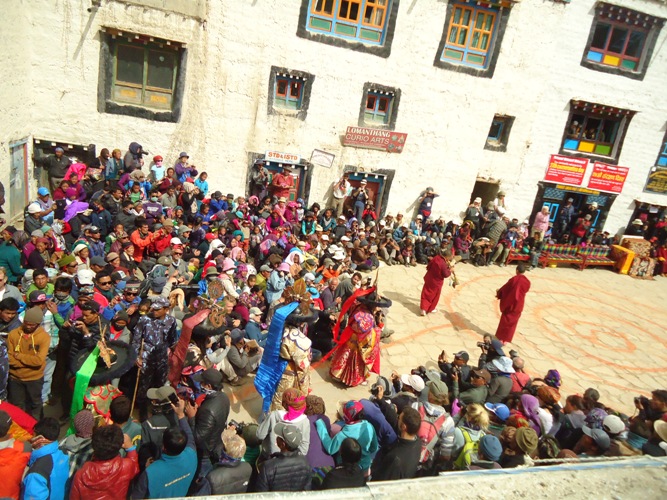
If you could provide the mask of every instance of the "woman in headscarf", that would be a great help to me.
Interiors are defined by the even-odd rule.
[[[542,423],[540,417],[540,413],[539,402],[537,398],[528,394],[523,394],[520,399],[519,411],[529,422],[531,427],[540,435],[542,434]]]
[[[280,396],[279,405],[276,405],[276,409],[270,412],[267,417],[260,425],[257,430],[257,438],[263,440],[260,460],[268,458],[275,453],[281,452],[276,443],[275,425],[280,422],[295,426],[300,430],[302,438],[298,451],[305,457],[308,453],[310,445],[310,422],[305,414],[306,408],[306,398],[305,393],[296,388],[287,388]]]
[[[319,419],[316,423],[317,431],[323,446],[327,453],[334,455],[339,451],[342,441],[348,437],[353,438],[358,442],[362,450],[362,456],[359,465],[367,474],[374,457],[378,450],[378,441],[375,429],[371,423],[363,419],[363,405],[358,401],[348,401],[344,403],[339,411],[343,419],[343,424],[340,431],[333,436],[330,436],[324,421]],[[339,465],[340,463],[340,457],[337,458]]]
[[[199,194],[199,189],[191,182],[184,182],[183,187],[184,191],[181,196],[181,200],[185,216],[189,221],[196,214],[198,209],[197,204],[197,198]]]
[[[74,248],[72,253],[75,257],[76,261],[78,265],[77,271],[79,271],[90,268],[90,252],[88,247],[83,243],[78,243]]]
[[[377,294],[376,286],[365,290],[359,289],[346,301],[340,314],[338,322],[334,328],[334,340],[338,344],[334,351],[330,371],[331,377],[350,387],[361,385],[367,385],[367,380],[371,373],[380,374],[380,353],[379,344],[382,325],[376,322],[376,318],[380,317],[382,308],[391,307],[392,301]],[[348,324],[339,337],[340,322],[349,309],[349,315]]]

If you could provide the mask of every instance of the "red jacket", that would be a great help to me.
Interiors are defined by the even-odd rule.
[[[137,451],[133,450],[128,453],[126,458],[116,457],[110,460],[98,461],[94,459],[84,464],[77,472],[72,483],[69,500],[83,499],[88,500],[113,500],[126,498],[131,481],[139,472]]]
[[[30,453],[25,451],[25,446],[23,442],[15,441],[11,447],[0,449],[0,471],[2,471],[2,481],[0,481],[0,498],[19,498],[22,478],[30,457]]]

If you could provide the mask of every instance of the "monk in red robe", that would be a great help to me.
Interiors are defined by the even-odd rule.
[[[421,294],[421,302],[420,307],[422,316],[432,312],[437,312],[436,307],[439,301],[444,281],[447,278],[451,275],[451,266],[449,261],[451,260],[451,251],[436,254],[427,266],[427,272],[424,278],[424,285]]]
[[[505,344],[512,341],[519,320],[524,307],[525,296],[530,288],[530,282],[525,275],[526,266],[523,262],[517,265],[516,275],[511,279],[497,291],[496,296],[500,301],[500,310],[502,314],[500,320],[496,333],[496,338]]]

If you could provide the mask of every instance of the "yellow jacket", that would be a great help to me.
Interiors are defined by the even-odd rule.
[[[48,352],[50,344],[50,335],[40,326],[31,334],[24,334],[22,326],[9,332],[7,340],[7,345],[9,361],[10,366],[9,371],[10,376],[21,381],[33,381],[38,380],[43,377]]]

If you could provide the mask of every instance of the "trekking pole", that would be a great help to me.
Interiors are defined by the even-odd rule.
[[[130,415],[130,417],[133,413],[135,405],[137,394],[139,382],[141,374],[141,368],[139,368],[137,372],[137,376],[135,384],[134,392],[132,400]],[[141,358],[143,352],[144,346],[144,340],[142,337],[142,340],[138,357]],[[143,366],[143,361],[142,363],[142,368]]]

